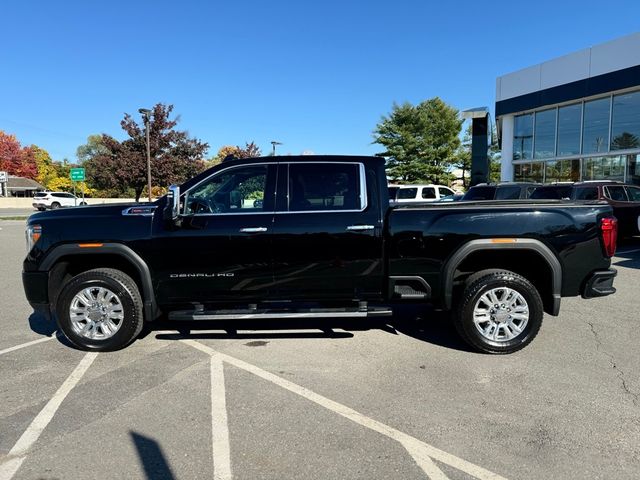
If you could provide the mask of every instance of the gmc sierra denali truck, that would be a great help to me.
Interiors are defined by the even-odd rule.
[[[228,160],[179,186],[170,187],[169,194],[150,204],[90,206],[32,214],[27,223],[28,252],[23,269],[23,285],[32,308],[54,319],[70,341],[80,348],[101,351],[121,349],[136,339],[144,323],[162,317],[173,321],[326,317],[367,317],[392,315],[392,306],[402,302],[420,302],[451,313],[458,332],[474,349],[491,353],[510,353],[527,345],[539,332],[544,312],[558,316],[562,296],[598,297],[614,293],[613,280],[617,272],[610,267],[616,244],[617,222],[609,205],[599,202],[574,203],[524,200],[390,206],[383,158],[370,157],[324,156],[274,157]]]

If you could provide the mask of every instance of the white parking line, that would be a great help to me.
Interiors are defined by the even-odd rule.
[[[219,358],[236,367],[249,372],[313,402],[350,420],[399,442],[403,446],[429,478],[436,479],[447,479],[446,475],[432,461],[436,460],[459,470],[481,480],[505,480],[503,477],[485,469],[430,445],[418,439],[364,415],[344,405],[329,399],[310,390],[246,362],[219,352],[199,342],[192,340],[182,340],[187,344],[212,356]]]
[[[58,335],[57,333],[49,337],[42,338],[28,342],[18,345],[1,350],[0,351],[0,355],[12,352],[20,349],[51,340],[56,339]]]
[[[0,480],[10,480],[15,474],[25,459],[29,450],[38,439],[42,432],[50,422],[63,401],[69,393],[79,381],[93,362],[97,355],[95,352],[88,352],[58,390],[31,423],[9,452],[8,456],[8,460],[0,465]]]
[[[211,401],[212,423],[212,441],[214,472],[214,480],[231,480],[232,476],[231,470],[230,447],[226,405],[225,384],[222,358],[215,356],[211,356]]]

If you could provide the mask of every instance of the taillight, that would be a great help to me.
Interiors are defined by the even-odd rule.
[[[601,228],[605,250],[608,257],[613,257],[615,253],[616,249],[617,240],[618,222],[615,217],[606,217],[601,220]]]

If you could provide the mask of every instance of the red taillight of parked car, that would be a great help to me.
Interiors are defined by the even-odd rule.
[[[615,253],[616,249],[617,240],[618,224],[618,220],[614,217],[606,217],[601,220],[601,228],[605,250],[608,257],[613,257]]]

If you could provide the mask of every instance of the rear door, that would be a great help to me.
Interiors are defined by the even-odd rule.
[[[377,176],[374,170],[366,170],[364,164],[353,162],[293,162],[280,164],[277,209],[274,219],[273,235],[274,289],[278,298],[296,300],[346,300],[379,297],[382,293],[383,284],[382,239],[382,219],[376,185]]]

